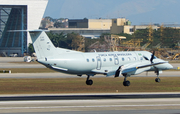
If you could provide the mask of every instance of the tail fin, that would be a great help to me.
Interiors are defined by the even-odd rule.
[[[39,30],[34,30],[32,31],[28,31],[30,34],[33,44],[37,57],[37,59],[42,59],[46,58],[50,56],[53,56],[56,52],[56,48],[50,40],[48,36],[46,35],[45,31]]]

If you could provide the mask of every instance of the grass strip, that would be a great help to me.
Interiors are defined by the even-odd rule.
[[[74,93],[113,93],[117,92],[121,93],[126,92],[180,92],[180,78],[178,77],[161,77],[161,82],[157,83],[154,81],[155,77],[132,77],[128,79],[131,81],[131,85],[129,87],[125,87],[122,85],[123,79],[124,78],[93,78],[94,84],[91,86],[87,86],[85,83],[86,78],[82,78],[78,77],[80,78],[62,78],[42,79],[0,79],[0,94],[49,94]]]

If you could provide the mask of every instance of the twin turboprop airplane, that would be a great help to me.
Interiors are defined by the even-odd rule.
[[[55,47],[50,40],[46,34],[45,31],[39,30],[32,30],[29,31],[33,44],[37,57],[37,61],[42,64],[46,66],[46,67],[60,72],[79,75],[77,76],[87,75],[86,85],[92,85],[93,81],[88,78],[97,74],[103,74],[107,76],[111,76],[114,75],[115,77],[119,77],[120,75],[124,76],[124,80],[123,85],[125,86],[129,86],[131,82],[127,80],[127,77],[131,77],[129,76],[134,75],[147,71],[155,71],[157,77],[155,80],[156,82],[160,82],[159,76],[159,72],[163,70],[167,70],[173,68],[168,62],[158,58],[151,53],[146,51],[135,51],[113,52],[86,52],[86,53]]]

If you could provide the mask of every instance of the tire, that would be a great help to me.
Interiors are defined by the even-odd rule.
[[[91,80],[87,80],[86,83],[88,85],[92,85],[93,83],[93,81]]]
[[[130,81],[124,81],[123,84],[125,86],[130,86]]]
[[[155,81],[156,82],[160,82],[160,78],[156,78]]]

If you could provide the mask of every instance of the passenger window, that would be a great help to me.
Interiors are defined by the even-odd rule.
[[[106,62],[106,58],[104,58],[104,62]]]
[[[95,62],[95,59],[92,59],[93,62]]]
[[[126,59],[122,58],[122,62],[123,61]]]
[[[86,59],[87,62],[89,62],[89,59]]]
[[[108,59],[111,61],[112,61],[112,58]]]
[[[140,60],[143,60],[143,57],[141,57]]]

